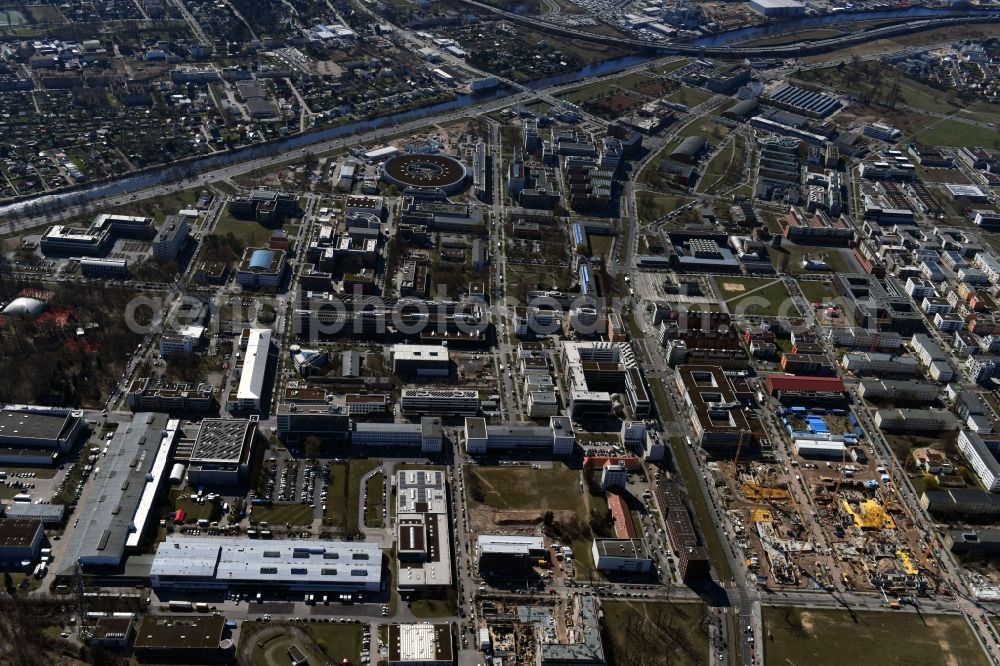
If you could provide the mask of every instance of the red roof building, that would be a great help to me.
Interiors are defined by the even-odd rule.
[[[768,392],[773,395],[783,392],[808,393],[844,393],[845,385],[841,379],[834,377],[810,376],[801,376],[781,374],[770,374],[765,377],[765,386]]]
[[[637,538],[635,529],[627,502],[623,496],[617,490],[609,489],[607,492],[607,499],[609,508],[611,512],[617,539],[633,539]]]

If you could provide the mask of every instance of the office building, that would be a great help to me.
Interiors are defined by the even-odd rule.
[[[160,261],[173,261],[178,257],[188,238],[189,228],[187,216],[179,215],[167,217],[162,227],[153,239],[152,244],[153,256]]]
[[[128,263],[127,259],[119,258],[82,257],[74,259],[79,263],[81,275],[88,278],[111,279],[127,279],[129,276]]]
[[[647,548],[641,539],[594,539],[592,547],[592,554],[595,567],[600,571],[608,573],[649,573],[652,568],[652,560]]]
[[[291,592],[311,591],[378,592],[381,587],[383,555],[377,542],[340,542],[324,540],[254,540],[244,537],[198,537],[169,535],[157,548],[150,572],[150,579],[153,589],[222,591],[239,590]]]
[[[629,343],[591,342],[562,342],[562,359],[564,377],[569,389],[568,409],[574,418],[605,417],[612,412],[612,393],[618,393],[624,396],[635,417],[642,418],[649,414],[651,405],[644,377],[639,369]]]
[[[626,486],[628,477],[628,470],[623,463],[619,462],[615,463],[609,459],[602,467],[601,474],[601,487],[604,491],[615,487],[622,488]]]
[[[875,425],[882,430],[888,431],[925,432],[940,432],[955,429],[958,424],[955,416],[947,412],[935,412],[918,409],[882,409],[875,412]]]
[[[36,561],[40,553],[41,544],[44,537],[44,530],[41,521],[33,520],[12,519],[8,517],[0,520],[0,569],[6,570],[13,569],[26,569],[31,565],[26,563],[32,563]]]
[[[391,349],[391,355],[394,373],[398,375],[422,377],[448,377],[451,372],[451,363],[448,347],[441,345],[406,344],[394,344]]]
[[[287,442],[296,442],[309,436],[315,436],[324,442],[339,442],[346,441],[350,435],[351,429],[350,418],[334,405],[324,404],[303,404],[287,401],[278,405],[276,417],[278,436]]]
[[[190,457],[188,472],[188,481],[192,486],[207,485],[217,485],[232,486],[248,482],[255,465],[261,438],[257,425],[258,421],[255,415],[250,419],[204,419],[201,423]]]
[[[246,289],[277,289],[283,280],[286,268],[286,254],[284,250],[276,249],[250,247],[245,250],[242,258],[236,270],[235,279],[237,284]]]
[[[240,378],[233,407],[238,410],[262,410],[262,402],[266,400],[267,388],[265,384],[270,357],[272,333],[270,329],[250,329],[249,336],[243,360],[243,366],[240,373]]]
[[[188,615],[146,615],[141,618],[135,632],[133,647],[135,658],[144,663],[178,663],[224,662],[232,659],[234,650],[232,641],[224,639],[226,619],[222,614],[204,615]]]
[[[446,472],[439,470],[400,470],[396,475],[396,526],[398,569],[397,588],[401,591],[414,591],[448,587],[452,583],[450,546],[451,536],[449,525]]]
[[[162,334],[159,343],[160,355],[165,357],[172,356],[186,356],[191,354],[204,340],[205,327],[198,325],[185,325],[175,332]]]
[[[465,432],[466,448],[469,454],[477,454],[497,450],[514,451],[524,449],[536,449],[548,451],[555,455],[569,455],[574,451],[575,439],[570,419],[563,416],[554,416],[549,419],[549,426],[519,425],[487,425],[484,417],[466,417],[465,422]]]
[[[487,578],[521,578],[536,566],[539,560],[548,561],[548,553],[542,537],[506,535],[478,535],[476,545],[476,554],[480,575]]]
[[[14,463],[40,465],[52,465],[60,454],[68,452],[83,435],[88,427],[82,411],[38,406],[12,405],[0,409],[0,463]]]
[[[749,413],[744,404],[745,397],[738,396],[734,385],[730,378],[718,366],[703,366],[683,365],[677,367],[674,372],[675,382],[688,407],[697,442],[712,455],[732,455],[738,448],[749,453],[754,445],[754,436],[748,420]]]
[[[345,406],[349,415],[384,414],[389,407],[389,398],[387,394],[381,393],[375,393],[371,394],[345,394]]]
[[[940,394],[940,388],[936,385],[928,382],[908,380],[864,380],[859,383],[858,394],[866,400],[882,400],[891,399],[896,403],[927,404],[934,402]]]
[[[750,5],[751,9],[768,18],[789,18],[801,16],[805,13],[805,5],[795,0],[751,0]]]
[[[997,454],[1000,453],[1000,440],[995,436],[990,436],[986,439],[974,432],[962,429],[956,441],[959,449],[978,478],[983,487],[992,492],[1000,492],[1000,462],[997,458]]]
[[[151,376],[133,379],[126,394],[126,403],[133,412],[150,411],[173,413],[180,412],[209,412],[215,405],[214,389],[211,384],[156,384]]]
[[[351,445],[356,446],[397,447],[419,447],[422,453],[430,453],[441,452],[443,445],[443,430],[440,417],[425,416],[417,423],[354,423],[351,433]]]
[[[106,254],[112,247],[116,237],[147,239],[153,236],[155,229],[153,218],[128,216],[113,214],[99,214],[87,229],[58,225],[50,226],[43,234],[39,243],[42,253],[46,256],[98,256]]]
[[[65,505],[48,503],[44,504],[24,502],[13,502],[7,506],[3,513],[4,517],[14,520],[38,520],[45,526],[49,527],[62,525],[65,515]]]
[[[440,389],[404,388],[401,393],[400,405],[403,414],[473,416],[479,412],[480,402],[478,390],[454,389]]]

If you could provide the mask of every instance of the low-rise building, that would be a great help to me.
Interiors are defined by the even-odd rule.
[[[487,425],[484,417],[466,417],[465,422],[465,432],[466,448],[469,454],[479,454],[494,450],[506,450],[537,449],[546,450],[555,455],[568,455],[573,452],[575,445],[575,438],[570,419],[564,416],[554,416],[549,419],[549,426],[519,425]]]
[[[940,432],[955,429],[958,425],[955,416],[946,412],[932,412],[927,410],[913,409],[881,409],[876,412],[875,421],[876,426],[882,430],[889,431],[932,432]]]
[[[388,666],[451,666],[454,662],[452,630],[450,624],[392,624],[388,626]]]
[[[278,249],[248,247],[245,251],[236,271],[235,279],[237,284],[247,289],[278,289],[284,277],[286,269],[286,255],[285,251]]]
[[[479,412],[480,402],[478,391],[465,389],[406,388],[401,391],[400,405],[403,414],[472,416]]]
[[[38,520],[0,518],[0,569],[25,569],[38,558],[44,533],[42,522]]]
[[[190,457],[188,471],[188,480],[191,485],[213,485],[234,486],[248,481],[259,456],[259,447],[262,437],[257,426],[258,420],[256,416],[249,419],[204,419],[201,424]]]
[[[648,573],[652,567],[652,559],[646,546],[641,539],[595,539],[592,546],[592,554],[595,567],[601,572],[626,573]]]

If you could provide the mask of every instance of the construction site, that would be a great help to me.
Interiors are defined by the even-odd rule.
[[[759,587],[770,588],[882,591],[889,605],[896,607],[898,598],[931,593],[936,589],[937,569],[929,543],[913,522],[889,481],[891,474],[867,447],[853,414],[840,410],[783,410],[776,422],[783,423],[783,432],[774,427],[775,460],[740,460],[741,448],[731,460],[715,460],[710,465],[713,482],[719,490],[732,528],[733,541],[742,549],[747,570],[756,576]]]
[[[605,664],[600,628],[601,620],[600,600],[595,596],[571,593],[565,598],[534,598],[529,606],[524,604],[524,598],[504,595],[481,595],[477,600],[477,616],[485,625],[479,642],[491,646],[494,662],[522,666],[532,666],[542,663]]]

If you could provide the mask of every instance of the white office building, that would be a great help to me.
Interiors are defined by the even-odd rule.
[[[991,492],[1000,492],[1000,463],[996,455],[1000,447],[1000,440],[990,439],[988,444],[979,434],[964,430],[959,433],[957,441],[959,449],[964,456],[984,487]]]
[[[454,415],[471,416],[479,413],[480,403],[478,390],[453,389],[406,388],[402,390],[400,402],[402,413],[407,414],[430,415]]]
[[[266,393],[265,379],[270,350],[271,334],[271,329],[251,329],[240,377],[235,403],[236,410],[260,410],[262,401]]]
[[[234,589],[292,591],[327,590],[377,592],[381,589],[382,569],[382,553],[377,542],[338,542],[322,540],[256,540],[240,537],[198,537],[170,535],[157,549],[150,572],[150,578],[153,589],[192,590],[230,590]]]
[[[467,451],[471,454],[485,453],[492,450],[503,450],[534,449],[547,450],[556,455],[567,455],[573,452],[575,444],[575,437],[569,417],[561,416],[550,417],[549,426],[518,425],[487,425],[484,417],[469,417],[465,419],[465,435]]]

